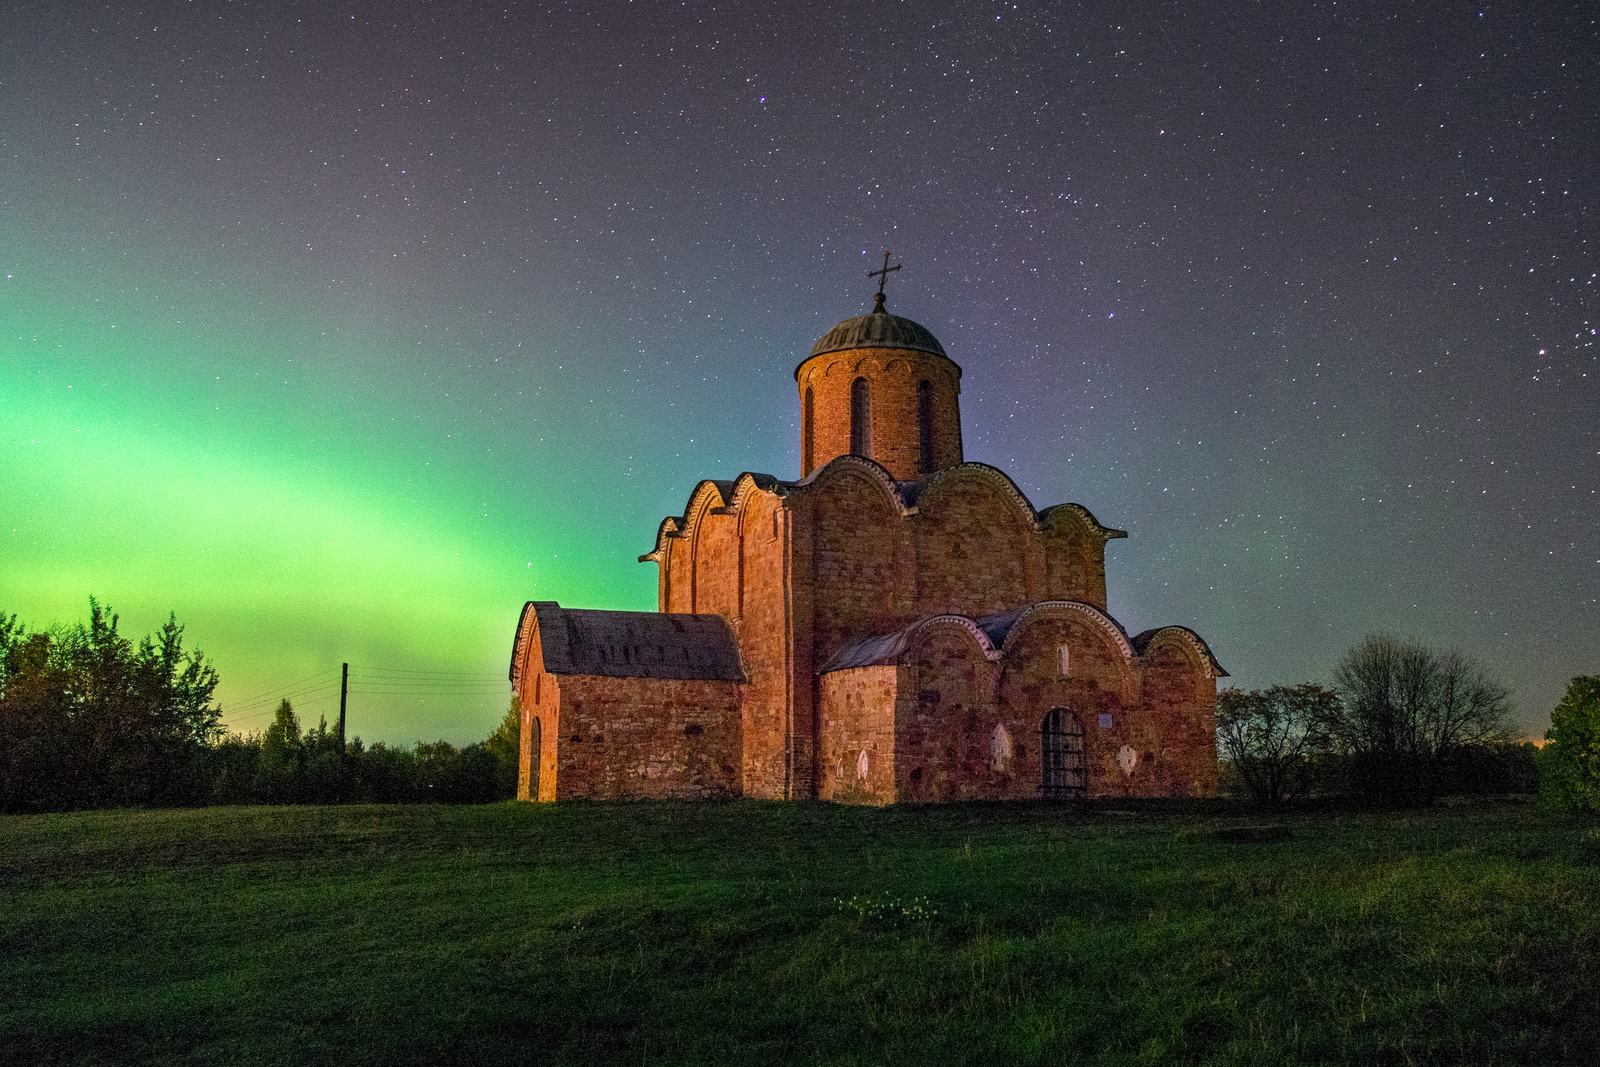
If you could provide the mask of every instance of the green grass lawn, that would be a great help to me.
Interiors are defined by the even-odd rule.
[[[1240,831],[1268,820],[1229,805],[1071,809],[1024,805],[864,808],[744,802],[695,805],[230,808],[0,817],[0,1063],[758,1063],[1480,1063],[1600,1063],[1600,829],[1511,803],[1397,814],[1293,814],[1272,819],[1285,833]]]

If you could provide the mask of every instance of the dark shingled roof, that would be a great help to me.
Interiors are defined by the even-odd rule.
[[[533,602],[543,654],[543,667],[548,673],[695,680],[745,681],[735,637],[727,622],[719,615],[567,609],[554,602]]]
[[[1187,627],[1176,625],[1170,625],[1146,630],[1130,638],[1130,643],[1136,653],[1143,655],[1153,638],[1164,630],[1180,630],[1193,638],[1210,662],[1211,666],[1218,677],[1230,677],[1229,673],[1220,664],[1206,642],[1198,633]]]
[[[914,632],[930,619],[944,616],[928,616],[894,632],[854,639],[835,652],[819,669],[818,674],[895,662],[910,646]],[[972,620],[990,640],[992,646],[997,649],[1003,644],[1006,633],[1025,608],[1019,608],[1007,613],[987,616]]]
[[[881,310],[842,321],[817,341],[810,353],[812,357],[831,352],[862,348],[897,348],[924,351],[940,355],[946,355],[940,343],[928,329],[913,321]]]

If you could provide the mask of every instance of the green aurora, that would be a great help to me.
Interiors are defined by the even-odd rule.
[[[285,685],[350,662],[357,667],[349,730],[370,740],[474,739],[488,732],[510,698],[505,676],[510,634],[523,598],[578,591],[589,602],[636,608],[653,607],[654,572],[591,531],[563,531],[552,518],[504,507],[506,485],[527,461],[491,434],[450,429],[418,439],[415,397],[387,395],[332,367],[379,364],[388,354],[371,338],[351,342],[327,322],[292,325],[221,324],[125,293],[93,300],[91,313],[61,297],[57,280],[7,277],[0,345],[0,484],[5,486],[4,608],[36,626],[80,620],[91,594],[120,613],[125,634],[143,635],[175,611],[192,646],[207,651],[222,674],[219,698],[231,729],[260,728]],[[326,684],[297,704],[303,716],[337,715],[337,689]],[[410,687],[390,677],[362,685],[360,668],[425,673]],[[534,443],[549,464],[557,468],[575,459]],[[651,528],[640,524],[634,554],[647,550]]]

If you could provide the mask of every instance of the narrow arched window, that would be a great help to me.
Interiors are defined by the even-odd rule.
[[[539,717],[533,717],[530,722],[528,747],[529,755],[527,778],[527,799],[536,802],[540,800],[540,775],[542,759],[542,738],[541,721]]]
[[[871,421],[869,383],[864,377],[859,377],[852,383],[851,398],[851,441],[850,452],[855,455],[871,458]]]
[[[803,464],[802,477],[810,473],[814,465],[814,397],[813,390],[809,385],[804,393],[802,425],[802,454]]]
[[[932,430],[932,401],[930,384],[926,379],[918,384],[918,422],[920,453],[920,469],[923,474],[931,473],[934,468]]]

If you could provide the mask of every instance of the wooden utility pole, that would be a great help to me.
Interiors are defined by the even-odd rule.
[[[338,726],[339,753],[342,761],[346,751],[346,709],[348,686],[349,663],[343,663]]]

